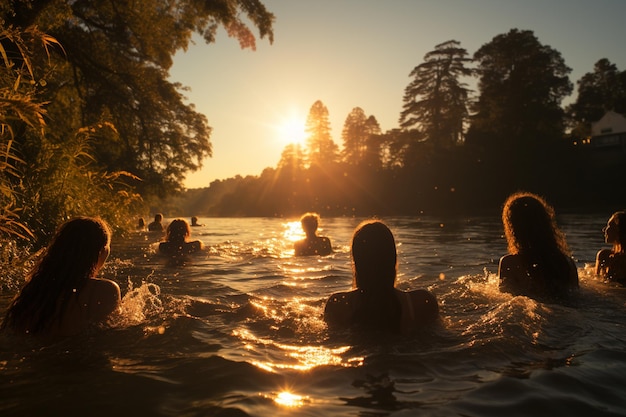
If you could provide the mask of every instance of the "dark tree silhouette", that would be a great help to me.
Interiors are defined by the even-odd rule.
[[[626,115],[626,71],[619,71],[617,66],[604,58],[596,62],[593,72],[586,73],[577,83],[578,87],[578,95],[576,101],[566,108],[575,132],[579,136],[586,136],[590,134],[591,123],[598,121],[606,112],[611,110]]]
[[[519,145],[561,138],[563,131],[563,111],[560,105],[563,98],[572,93],[572,85],[568,77],[571,69],[566,66],[560,53],[548,46],[542,45],[534,35],[532,31],[513,29],[507,33],[499,35],[483,46],[474,55],[474,60],[478,63],[479,87],[480,96],[474,108],[476,112],[473,118],[468,141],[475,141],[490,147],[502,145]]]
[[[380,127],[375,117],[366,115],[362,108],[356,106],[348,115],[344,123],[344,127],[342,132],[343,146],[342,158],[347,164],[354,165],[359,165],[366,162],[375,163],[376,159],[380,160],[379,153],[379,146],[373,135],[380,135]]]
[[[400,116],[400,127],[407,129],[414,128],[424,133],[426,140],[432,142],[436,148],[448,148],[462,141],[465,123],[468,115],[469,90],[461,78],[472,76],[472,70],[465,65],[471,62],[465,49],[461,48],[459,41],[451,40],[438,45],[424,56],[424,62],[413,69],[410,75],[414,80],[405,88],[403,110]]]

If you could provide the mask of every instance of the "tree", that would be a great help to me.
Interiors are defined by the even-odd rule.
[[[472,75],[472,70],[465,65],[471,61],[465,49],[461,48],[459,41],[451,40],[438,45],[424,56],[424,62],[413,69],[410,75],[414,79],[405,89],[403,109],[400,116],[400,126],[405,129],[416,128],[422,131],[425,135],[427,140],[433,143],[436,148],[448,148],[461,142],[463,138],[464,128],[468,113],[469,90],[461,79]]]
[[[537,144],[550,140],[561,139],[563,132],[563,111],[560,105],[563,98],[571,93],[572,85],[568,77],[571,69],[566,66],[560,53],[548,46],[542,45],[534,35],[532,31],[513,29],[507,33],[499,35],[483,46],[474,55],[474,59],[478,64],[477,72],[479,76],[479,99],[474,108],[475,112],[467,139],[468,143],[480,145],[484,148],[519,147],[531,148],[533,143]]]
[[[338,148],[330,134],[331,129],[330,126],[328,109],[319,99],[311,107],[306,121],[305,130],[308,135],[307,139],[308,157],[310,166],[322,166],[331,164],[337,161]]]
[[[380,127],[375,117],[371,116],[367,117],[363,109],[359,107],[355,107],[348,115],[344,123],[344,127],[342,132],[343,146],[343,160],[347,163],[353,165],[359,165],[367,159],[370,163],[373,155],[379,156],[379,151],[377,143],[373,140],[372,136],[381,134]]]
[[[577,82],[578,88],[578,95],[576,101],[567,108],[568,115],[573,123],[574,130],[580,135],[586,136],[590,134],[591,123],[598,121],[606,112],[612,110],[622,114],[626,114],[626,71],[618,71],[616,65],[604,58],[596,62],[593,72],[587,73]]]
[[[282,151],[280,160],[277,167],[278,171],[283,171],[291,173],[295,173],[300,172],[304,169],[304,153],[302,149],[301,145],[292,143],[287,145]]]
[[[379,124],[376,118],[372,115],[370,115],[365,122],[365,128],[367,133],[367,137],[365,143],[365,150],[362,159],[365,165],[373,169],[378,169],[383,166],[384,156],[384,138]]]
[[[223,26],[229,35],[238,39],[242,48],[255,48],[255,37],[244,18],[258,28],[260,38],[267,36],[271,42],[273,38],[272,27],[274,16],[266,10],[259,0],[218,0],[209,2],[200,0],[147,0],[139,2],[113,2],[104,0],[59,2],[47,0],[13,2],[0,8],[0,18],[5,24],[23,28],[38,27],[58,40],[62,46],[52,56],[54,72],[35,74],[35,78],[46,82],[43,100],[49,101],[50,125],[46,135],[52,143],[62,143],[83,127],[113,125],[117,133],[107,130],[98,135],[101,141],[93,144],[94,158],[108,170],[125,170],[143,179],[139,186],[146,192],[164,193],[181,187],[186,173],[200,168],[204,158],[211,155],[210,132],[206,117],[195,110],[193,104],[186,104],[182,85],[168,81],[173,54],[188,47],[193,32],[201,35],[206,42],[213,42],[218,28]],[[21,145],[24,154],[34,158],[40,149],[36,139]]]

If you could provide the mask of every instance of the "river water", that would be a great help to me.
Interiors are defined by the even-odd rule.
[[[411,337],[330,334],[322,319],[323,305],[330,294],[351,287],[349,240],[359,218],[323,218],[320,232],[330,237],[336,253],[327,257],[293,258],[293,241],[302,237],[298,221],[263,218],[200,218],[207,225],[193,228],[193,238],[202,240],[208,248],[176,265],[154,252],[160,235],[139,231],[126,240],[115,239],[102,276],[115,280],[122,288],[124,314],[107,328],[48,346],[0,335],[0,416],[407,416],[418,415],[441,416],[626,416],[626,290],[592,276],[591,268],[596,251],[605,246],[601,230],[610,213],[561,215],[559,221],[577,262],[581,281],[580,294],[567,305],[550,304],[500,293],[497,287],[497,259],[507,251],[499,217],[445,218],[384,218],[396,236],[399,256],[398,286],[403,289],[428,288],[439,298],[442,322]],[[0,306],[3,312],[14,292],[0,293]]]

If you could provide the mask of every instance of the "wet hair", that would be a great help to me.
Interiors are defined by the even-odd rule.
[[[361,292],[362,300],[355,312],[354,321],[361,325],[382,329],[387,328],[395,329],[400,327],[401,307],[395,291],[395,281],[397,273],[397,256],[395,240],[391,231],[383,222],[376,220],[371,220],[361,223],[356,229],[352,239],[351,250],[353,261],[354,286]]]
[[[509,252],[513,254],[539,252],[544,251],[553,252],[557,251],[569,256],[569,250],[564,236],[556,224],[554,209],[540,196],[526,192],[518,192],[509,196],[504,205],[502,213],[502,219]]]
[[[564,236],[556,224],[554,209],[540,196],[527,192],[519,192],[511,195],[505,202],[502,213],[502,219],[509,253],[522,255],[524,259],[528,264],[526,269],[533,286],[537,286],[536,290],[543,292],[549,295],[558,293],[560,288],[567,286],[571,267],[569,260],[570,253]]]
[[[5,316],[2,326],[26,331],[35,334],[46,330],[62,316],[72,295],[79,292],[87,281],[95,274],[101,252],[110,243],[111,233],[109,226],[99,218],[79,217],[68,221],[59,228],[50,243],[29,274],[26,283],[20,292],[13,300]]]
[[[186,220],[182,219],[175,219],[167,226],[166,237],[166,241],[171,242],[176,242],[185,241],[186,238],[191,235],[191,230],[189,225]]]
[[[621,249],[623,251],[625,250],[626,242],[626,211],[617,211],[611,216],[615,221],[616,226],[617,224],[618,234],[618,238]]]
[[[319,225],[320,217],[317,213],[305,213],[300,220],[303,229],[307,234],[314,233],[317,229]]]

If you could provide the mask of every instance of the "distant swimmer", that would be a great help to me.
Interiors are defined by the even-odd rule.
[[[336,293],[330,296],[325,307],[324,318],[330,328],[344,328],[385,331],[407,334],[424,325],[437,321],[439,314],[438,300],[431,292],[422,289],[403,291],[395,288],[397,272],[397,256],[395,240],[391,231],[383,222],[371,220],[363,223],[357,227],[352,239],[351,249],[353,264],[354,290]]]
[[[51,242],[28,275],[26,283],[10,304],[2,324],[2,329],[9,329],[18,334],[40,336],[46,338],[55,338],[75,335],[82,332],[92,325],[103,323],[114,313],[119,312],[121,300],[119,287],[116,282],[96,277],[104,264],[110,252],[111,231],[106,223],[99,218],[79,217],[68,221],[59,228]]]
[[[529,192],[519,192],[510,195],[503,206],[502,219],[509,253],[500,259],[498,271],[501,291],[533,297],[543,297],[562,298],[579,287],[579,279],[576,265],[571,256],[564,236],[557,226],[553,208],[542,198]]]
[[[149,224],[148,226],[148,230],[151,231],[157,231],[162,232],[164,231],[164,227],[162,222],[163,218],[163,214],[158,213],[156,215],[155,213],[154,221]]]
[[[194,217],[191,217],[191,226],[194,227],[200,226],[204,226],[204,224],[199,224],[198,222],[198,218],[196,216],[192,216]]]
[[[317,231],[320,219],[320,216],[316,213],[306,213],[300,219],[302,228],[306,235],[306,238],[294,243],[294,252],[295,256],[304,256],[319,255],[323,256],[331,254],[333,252],[330,239],[327,237],[317,236]]]
[[[159,253],[173,256],[188,255],[200,251],[203,247],[202,242],[198,240],[190,241],[191,231],[189,224],[183,219],[175,219],[168,225],[165,240],[159,244]]]
[[[143,217],[140,217],[138,220],[137,226],[136,229],[139,230],[145,230],[146,226],[145,221]]]
[[[626,211],[617,211],[611,216],[603,230],[605,238],[605,242],[612,245],[612,249],[602,249],[597,253],[596,262],[596,274],[611,281],[619,282],[626,285],[626,249],[624,245],[626,242]]]

